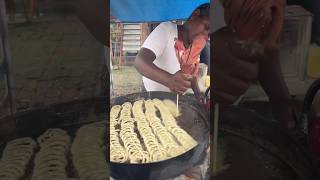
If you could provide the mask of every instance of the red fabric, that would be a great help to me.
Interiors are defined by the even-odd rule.
[[[182,41],[178,40],[175,41],[175,49],[178,60],[180,64],[181,71],[186,74],[195,75],[197,74],[199,67],[199,60],[202,49],[204,48],[209,37],[204,35],[200,35],[195,38],[190,46],[186,49]]]
[[[241,39],[248,40],[258,41],[265,46],[274,46],[282,29],[285,8],[286,4],[286,0],[222,0],[222,3],[225,10],[225,20],[228,26],[236,30],[239,34]]]

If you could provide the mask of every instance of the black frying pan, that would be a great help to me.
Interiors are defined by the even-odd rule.
[[[304,146],[298,141],[296,137],[293,137],[281,129],[277,122],[271,120],[253,111],[239,107],[230,107],[220,112],[219,133],[219,143],[227,142],[230,148],[227,151],[228,156],[226,159],[231,166],[216,177],[217,179],[226,180],[240,179],[267,180],[315,180],[319,178],[313,165],[309,155],[306,151]]]
[[[119,180],[162,180],[180,175],[190,168],[198,164],[205,156],[205,151],[208,145],[209,139],[209,114],[206,110],[206,107],[198,103],[194,97],[185,96],[179,95],[179,104],[182,114],[177,121],[180,126],[185,130],[198,142],[198,146],[179,156],[171,159],[155,163],[139,164],[118,163],[110,162],[111,175],[114,179]],[[112,99],[110,105],[122,104],[126,102],[130,102],[132,103],[140,99],[150,99],[157,98],[161,100],[166,99],[170,99],[176,102],[176,94],[164,92],[147,92],[143,93],[138,93],[124,96]]]
[[[36,138],[50,128],[61,128],[67,131],[70,136],[74,137],[79,127],[86,124],[99,121],[106,121],[108,114],[106,110],[108,99],[107,97],[100,97],[96,98],[89,98],[91,99],[78,100],[66,103],[57,104],[49,106],[17,113],[13,116],[8,116],[0,119],[0,154],[2,154],[2,151],[8,141],[18,138],[23,137],[29,137]]]
[[[108,115],[106,108],[108,104],[108,97],[99,97],[97,98],[93,98],[52,105],[49,106],[17,113],[16,115],[5,117],[0,119],[0,156],[5,147],[6,143],[11,140],[22,137],[31,137],[36,140],[36,138],[50,128],[60,128],[66,130],[71,137],[75,137],[78,128],[86,124],[95,122],[102,121],[106,122]],[[68,171],[67,172],[69,177],[75,177],[71,161],[67,166]],[[26,171],[26,176],[22,179],[30,179],[31,173],[32,172]],[[106,139],[105,143],[107,143],[107,137],[104,138]],[[108,130],[107,125],[105,130]]]

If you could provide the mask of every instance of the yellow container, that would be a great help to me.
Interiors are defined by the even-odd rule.
[[[210,76],[208,74],[206,77],[205,84],[205,85],[207,89],[210,85]]]
[[[308,70],[308,76],[312,78],[320,78],[320,46],[312,45],[309,48],[309,53]]]

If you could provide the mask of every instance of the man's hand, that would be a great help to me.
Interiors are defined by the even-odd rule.
[[[191,88],[191,84],[192,76],[187,74],[182,73],[182,71],[178,71],[169,78],[168,85],[167,85],[170,90],[177,93],[182,94],[188,89]]]
[[[258,80],[258,63],[257,61],[263,53],[263,47],[255,43],[239,41],[235,33],[231,32],[229,29],[225,28],[214,33],[213,38],[213,59],[212,63],[213,71],[213,85],[214,101],[224,106],[233,104],[242,94],[246,92],[250,85]]]

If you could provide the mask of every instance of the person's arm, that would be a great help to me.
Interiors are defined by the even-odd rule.
[[[171,78],[171,74],[157,67],[153,62],[156,58],[156,55],[150,50],[145,48],[141,48],[135,60],[134,65],[138,72],[144,76],[155,81],[168,87],[169,85],[169,79]]]
[[[97,40],[103,44],[108,46],[109,48],[109,37],[110,31],[108,23],[109,21],[109,4],[107,1],[101,0],[81,0],[79,1],[78,12],[78,16],[81,22],[85,25],[88,30]]]
[[[270,49],[265,51],[265,57],[260,59],[259,66],[259,80],[262,86],[266,93],[269,97],[272,104],[276,104],[285,100],[288,100],[290,97],[289,91],[283,77],[280,64],[279,53],[277,49]]]
[[[262,53],[263,49],[260,45],[253,43],[249,42],[245,42],[239,41],[238,35],[227,28],[223,28],[213,34],[213,50],[214,52],[211,57],[212,66],[213,70],[213,85],[214,103],[219,103],[221,107],[225,107],[230,105],[234,103],[240,96],[244,94],[252,83],[257,81],[258,75],[258,60]]]
[[[135,60],[135,66],[139,73],[146,77],[163,85],[167,87],[174,92],[181,93],[181,94],[191,87],[191,76],[184,74],[180,71],[174,74],[171,74],[166,71],[166,69],[160,69],[153,63],[156,58],[161,57],[168,45],[169,38],[171,38],[172,28],[171,23],[162,23],[156,27],[149,35],[143,44],[141,49],[138,54]],[[174,57],[172,57],[172,60],[175,60]]]
[[[286,128],[291,129],[295,127],[298,116],[297,112],[301,111],[299,103],[292,100],[287,86],[283,76],[280,64],[279,54],[278,50],[274,48],[274,49],[265,50],[265,57],[260,59],[259,66],[259,75],[258,77],[261,85],[268,96],[271,104],[272,108],[273,115],[275,119],[279,120],[281,125]]]
[[[156,55],[150,50],[146,48],[141,48],[135,60],[134,66],[138,71],[141,74],[146,77],[166,86],[173,91],[181,94],[187,90],[191,85],[191,77],[178,71],[177,73],[173,74],[171,74],[157,67],[153,62],[156,58]]]

